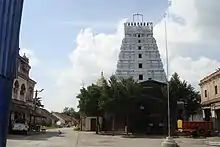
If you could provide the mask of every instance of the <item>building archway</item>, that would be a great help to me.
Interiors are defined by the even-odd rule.
[[[13,96],[16,100],[18,98],[18,94],[19,88],[20,85],[18,81],[17,80],[14,82],[13,89]]]
[[[24,101],[25,97],[24,98],[25,94],[26,88],[24,84],[21,85],[20,94],[20,99]]]
[[[28,95],[27,99],[28,101],[32,101],[33,97],[34,89],[33,87],[29,87]]]

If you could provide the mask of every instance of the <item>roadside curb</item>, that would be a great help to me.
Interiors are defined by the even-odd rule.
[[[220,142],[210,141],[206,141],[206,144],[210,146],[219,146],[220,147]]]

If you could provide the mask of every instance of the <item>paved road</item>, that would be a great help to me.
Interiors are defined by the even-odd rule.
[[[9,136],[9,141],[8,139],[7,147],[125,147],[161,147],[162,138],[123,138],[119,136],[109,136],[95,135],[94,133],[80,132],[73,131],[72,129],[62,129],[63,134],[59,135],[57,130],[52,130],[44,134],[24,137],[25,136]],[[194,139],[179,138],[175,140],[180,144],[181,147],[207,147],[204,143],[205,140],[199,139]]]

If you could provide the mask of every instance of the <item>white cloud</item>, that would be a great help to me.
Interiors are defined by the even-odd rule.
[[[102,28],[104,29],[108,28],[112,29],[110,28],[115,28],[117,27],[117,23],[110,21],[106,22],[100,21],[102,22],[96,21],[82,21],[78,20],[80,21],[65,21],[57,23],[59,25],[78,27],[80,27],[81,28],[90,26],[92,28],[100,28],[98,29]]]
[[[76,106],[76,101],[75,97],[81,86],[82,79],[86,85],[96,81],[99,76],[101,71],[104,71],[105,76],[108,76],[115,72],[118,55],[120,49],[121,41],[123,37],[123,25],[121,22],[116,32],[112,34],[108,34],[100,33],[93,35],[94,30],[88,28],[79,32],[77,39],[77,46],[69,56],[72,66],[72,67],[63,70],[57,77],[57,88],[55,98],[57,102],[56,107],[62,107],[73,104]],[[181,45],[185,44],[193,50],[194,48],[190,44],[208,44],[213,41],[207,39],[205,43],[201,32],[207,32],[207,27],[197,27],[199,21],[201,24],[201,20],[204,11],[206,11],[206,7],[200,7],[196,5],[198,1],[203,2],[208,0],[173,0],[173,2],[169,9],[170,17],[167,22],[168,30],[170,69],[171,72],[178,72],[182,78],[195,85],[197,85],[200,79],[204,76],[215,70],[220,65],[219,61],[205,57],[205,55],[197,55],[197,59],[194,58],[194,55],[184,56],[181,55],[182,51]],[[165,55],[164,34],[164,20],[156,24],[154,31],[162,58],[164,59]],[[184,20],[184,24],[178,23],[172,16],[178,17]],[[212,17],[218,18],[218,14],[208,13]],[[212,5],[219,5],[220,1],[217,2]],[[202,48],[199,50],[207,50],[207,48]]]
[[[19,53],[22,57],[25,53],[25,56],[29,58],[30,65],[31,65],[32,67],[37,65],[41,62],[39,60],[35,55],[34,51],[32,50],[27,49],[23,48],[24,49],[20,49]]]
[[[189,57],[185,57],[177,56],[171,61],[170,65],[171,73],[178,72],[181,78],[182,79],[186,80],[192,84],[195,88],[199,89],[198,83],[204,76],[209,74],[220,66],[220,64],[219,62],[215,60],[209,59],[203,56],[201,57],[197,60],[193,60],[193,59]]]

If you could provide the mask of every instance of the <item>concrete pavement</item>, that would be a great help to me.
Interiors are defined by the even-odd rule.
[[[69,128],[67,129],[59,129],[64,133],[60,135],[58,132],[58,129],[50,130],[47,133],[38,135],[22,137],[13,138],[13,137],[9,138],[7,145],[7,147],[124,147],[122,146],[129,147],[161,147],[162,138],[124,138],[120,136],[114,136],[96,135],[95,133],[85,132],[80,132],[72,131],[74,130]],[[205,145],[205,139],[200,139],[180,138],[176,138],[178,139],[174,139],[180,144],[180,147],[207,147],[207,145]]]

